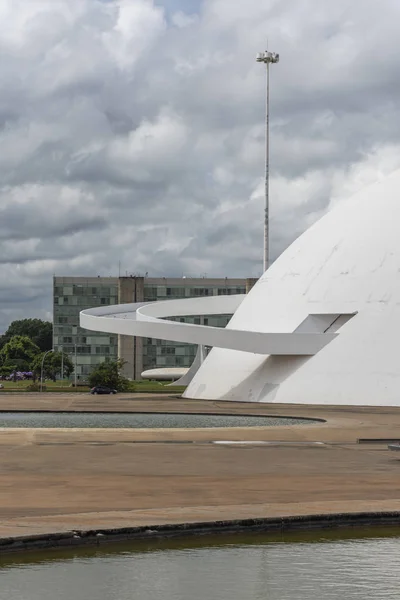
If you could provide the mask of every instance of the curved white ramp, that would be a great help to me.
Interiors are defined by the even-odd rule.
[[[308,356],[316,354],[337,336],[333,333],[266,332],[188,324],[166,320],[168,316],[177,316],[223,314],[234,313],[246,295],[231,295],[206,298],[165,301],[163,302],[126,304],[88,309],[80,312],[80,326],[86,329],[117,334],[148,337],[192,344],[203,345],[265,355],[285,355]]]

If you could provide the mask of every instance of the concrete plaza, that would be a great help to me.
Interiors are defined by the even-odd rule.
[[[113,429],[0,429],[0,538],[82,530],[235,519],[372,511],[400,511],[400,453],[387,451],[387,443],[358,443],[358,439],[400,439],[400,409],[392,408],[331,407],[188,401],[156,395],[91,396],[84,394],[48,394],[0,394],[0,410],[102,411],[123,412],[185,412],[295,416],[325,419],[312,425],[216,429]],[[267,444],[213,444],[223,441],[271,442]]]

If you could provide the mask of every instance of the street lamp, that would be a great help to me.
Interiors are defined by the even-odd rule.
[[[64,380],[64,353],[63,346],[61,346],[61,377],[62,381],[61,385],[63,386]]]
[[[269,263],[269,68],[270,64],[274,64],[279,62],[279,54],[267,51],[257,54],[256,61],[260,63],[264,63],[266,66],[267,79],[266,86],[266,141],[265,164],[265,208],[264,231],[264,251],[263,260],[264,272],[268,269]]]
[[[40,388],[40,392],[42,392],[43,386],[43,368],[46,355],[54,351],[53,349],[52,349],[45,352],[42,358],[41,367],[41,371]]]
[[[74,359],[75,357],[74,366],[74,386],[76,392],[77,384],[77,344],[75,341],[74,348]]]

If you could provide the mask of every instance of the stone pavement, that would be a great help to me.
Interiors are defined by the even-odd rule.
[[[174,523],[369,511],[400,511],[400,462],[398,453],[389,452],[385,443],[357,444],[359,438],[400,438],[400,409],[353,408],[189,401],[163,396],[92,396],[85,394],[0,394],[0,410],[114,411],[119,412],[195,412],[295,416],[325,419],[310,425],[250,428],[141,430],[69,429],[0,429],[0,538],[76,530],[113,528]],[[223,440],[256,442],[248,445],[212,443]]]

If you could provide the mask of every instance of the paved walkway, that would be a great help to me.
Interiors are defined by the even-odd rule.
[[[400,511],[400,462],[398,453],[387,451],[387,444],[357,444],[359,438],[400,438],[400,409],[349,408],[265,405],[187,401],[160,396],[93,396],[82,394],[11,395],[1,393],[0,410],[34,410],[148,412],[155,411],[277,415],[319,418],[326,422],[309,425],[259,428],[138,430],[71,429],[59,430],[37,430],[0,429],[0,538],[76,530],[126,527],[172,523],[362,511]],[[223,441],[271,442],[267,444],[214,444]]]

